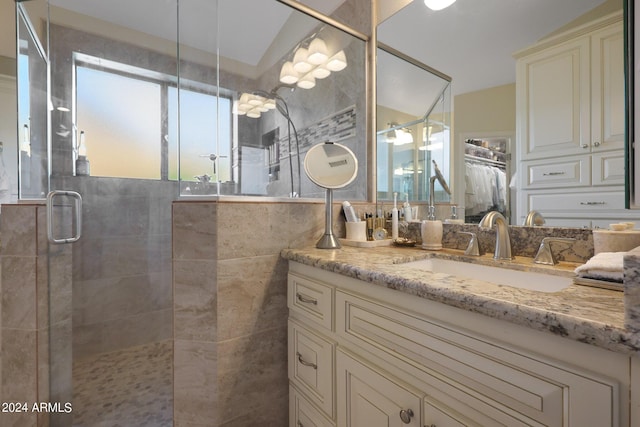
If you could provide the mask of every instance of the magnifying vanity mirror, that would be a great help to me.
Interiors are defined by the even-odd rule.
[[[358,170],[358,163],[355,154],[346,146],[331,142],[325,142],[311,147],[304,158],[304,170],[309,179],[315,184],[326,189],[325,230],[324,234],[317,243],[316,247],[322,249],[336,249],[342,247],[333,233],[333,190],[346,187],[355,180]]]
[[[413,63],[420,62],[451,77],[451,94],[450,151],[437,161],[449,183],[453,194],[451,201],[463,209],[474,181],[468,176],[465,145],[470,141],[474,151],[487,151],[487,168],[502,168],[505,188],[503,212],[512,212],[510,224],[522,224],[529,212],[535,210],[543,215],[547,226],[592,228],[606,227],[613,222],[633,220],[637,213],[625,209],[625,110],[623,0],[547,0],[516,5],[508,0],[489,0],[485,2],[458,0],[448,8],[434,12],[418,1],[411,2],[378,24],[378,41],[401,53]],[[382,91],[380,83],[389,78],[387,69],[378,57],[378,93]],[[383,199],[389,180],[378,179],[378,196]],[[411,93],[396,110],[402,111],[417,100]],[[378,142],[378,177],[386,148]],[[390,126],[378,120],[378,136]],[[499,203],[487,204],[489,210],[499,210]],[[386,174],[393,175],[395,170],[388,167]]]

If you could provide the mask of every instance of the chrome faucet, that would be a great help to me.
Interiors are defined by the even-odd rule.
[[[497,260],[509,260],[513,259],[511,251],[511,245],[507,222],[504,216],[500,212],[492,211],[485,215],[479,223],[479,227],[482,229],[491,229],[495,226],[497,226],[495,249],[494,256],[493,258]]]
[[[570,243],[575,241],[575,238],[566,238],[548,237],[544,237],[540,245],[537,253],[533,262],[539,264],[551,265],[555,265],[556,261],[551,250],[551,242],[561,242]]]
[[[523,224],[525,226],[541,226],[545,224],[545,220],[543,216],[537,211],[533,210],[528,213],[528,214]]]

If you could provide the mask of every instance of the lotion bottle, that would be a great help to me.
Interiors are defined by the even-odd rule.
[[[399,235],[398,231],[398,227],[399,211],[397,205],[397,192],[394,192],[394,205],[392,211],[392,239],[394,240],[398,239]]]

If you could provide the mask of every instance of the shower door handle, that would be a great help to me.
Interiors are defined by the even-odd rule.
[[[64,191],[58,190],[49,192],[46,203],[47,209],[47,230],[48,240],[52,243],[60,244],[61,243],[72,243],[77,241],[81,238],[82,220],[82,198],[79,193],[72,191]],[[56,238],[53,231],[54,217],[53,201],[55,197],[61,197],[66,196],[71,197],[74,201],[74,209],[73,209],[75,220],[75,232],[71,237],[63,238]]]

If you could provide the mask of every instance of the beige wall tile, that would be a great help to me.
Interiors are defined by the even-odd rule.
[[[217,338],[217,280],[216,275],[217,261],[203,261],[175,260],[174,267],[174,339],[206,341],[214,342]]]
[[[199,342],[176,340],[174,347],[174,419],[177,425],[197,426],[201,425],[210,426],[217,426],[218,413],[217,404],[218,389],[216,380],[217,374],[216,343]]]
[[[173,203],[173,259],[190,259],[213,260],[217,259],[217,227],[218,223],[217,216],[217,202],[182,202],[184,203]]]
[[[226,341],[218,343],[218,402],[220,419],[234,426],[233,421],[241,420],[246,414],[263,411],[268,414],[274,403],[279,402],[288,396],[287,361],[287,332],[286,327],[264,331],[250,336]],[[267,423],[259,422],[255,425],[270,425]]]
[[[36,257],[25,257],[3,256],[0,260],[2,271],[3,284],[2,295],[2,328],[36,329],[37,325],[36,306]]]
[[[2,382],[1,393],[3,401],[22,402],[36,402],[38,398],[37,391],[37,342],[38,336],[35,330],[26,331],[26,330],[9,329],[3,328],[2,335],[3,342],[2,369]]]
[[[286,326],[288,313],[286,297],[287,287],[287,263],[278,255],[256,257],[218,261],[218,341],[254,334],[263,330],[282,327]]]
[[[288,225],[289,204],[265,203],[218,203],[218,260],[279,254],[282,249],[288,246],[289,224]]]
[[[0,230],[2,250],[2,255],[36,256],[37,252],[36,215],[36,206],[32,205],[5,205],[2,209],[2,214],[0,217]]]

